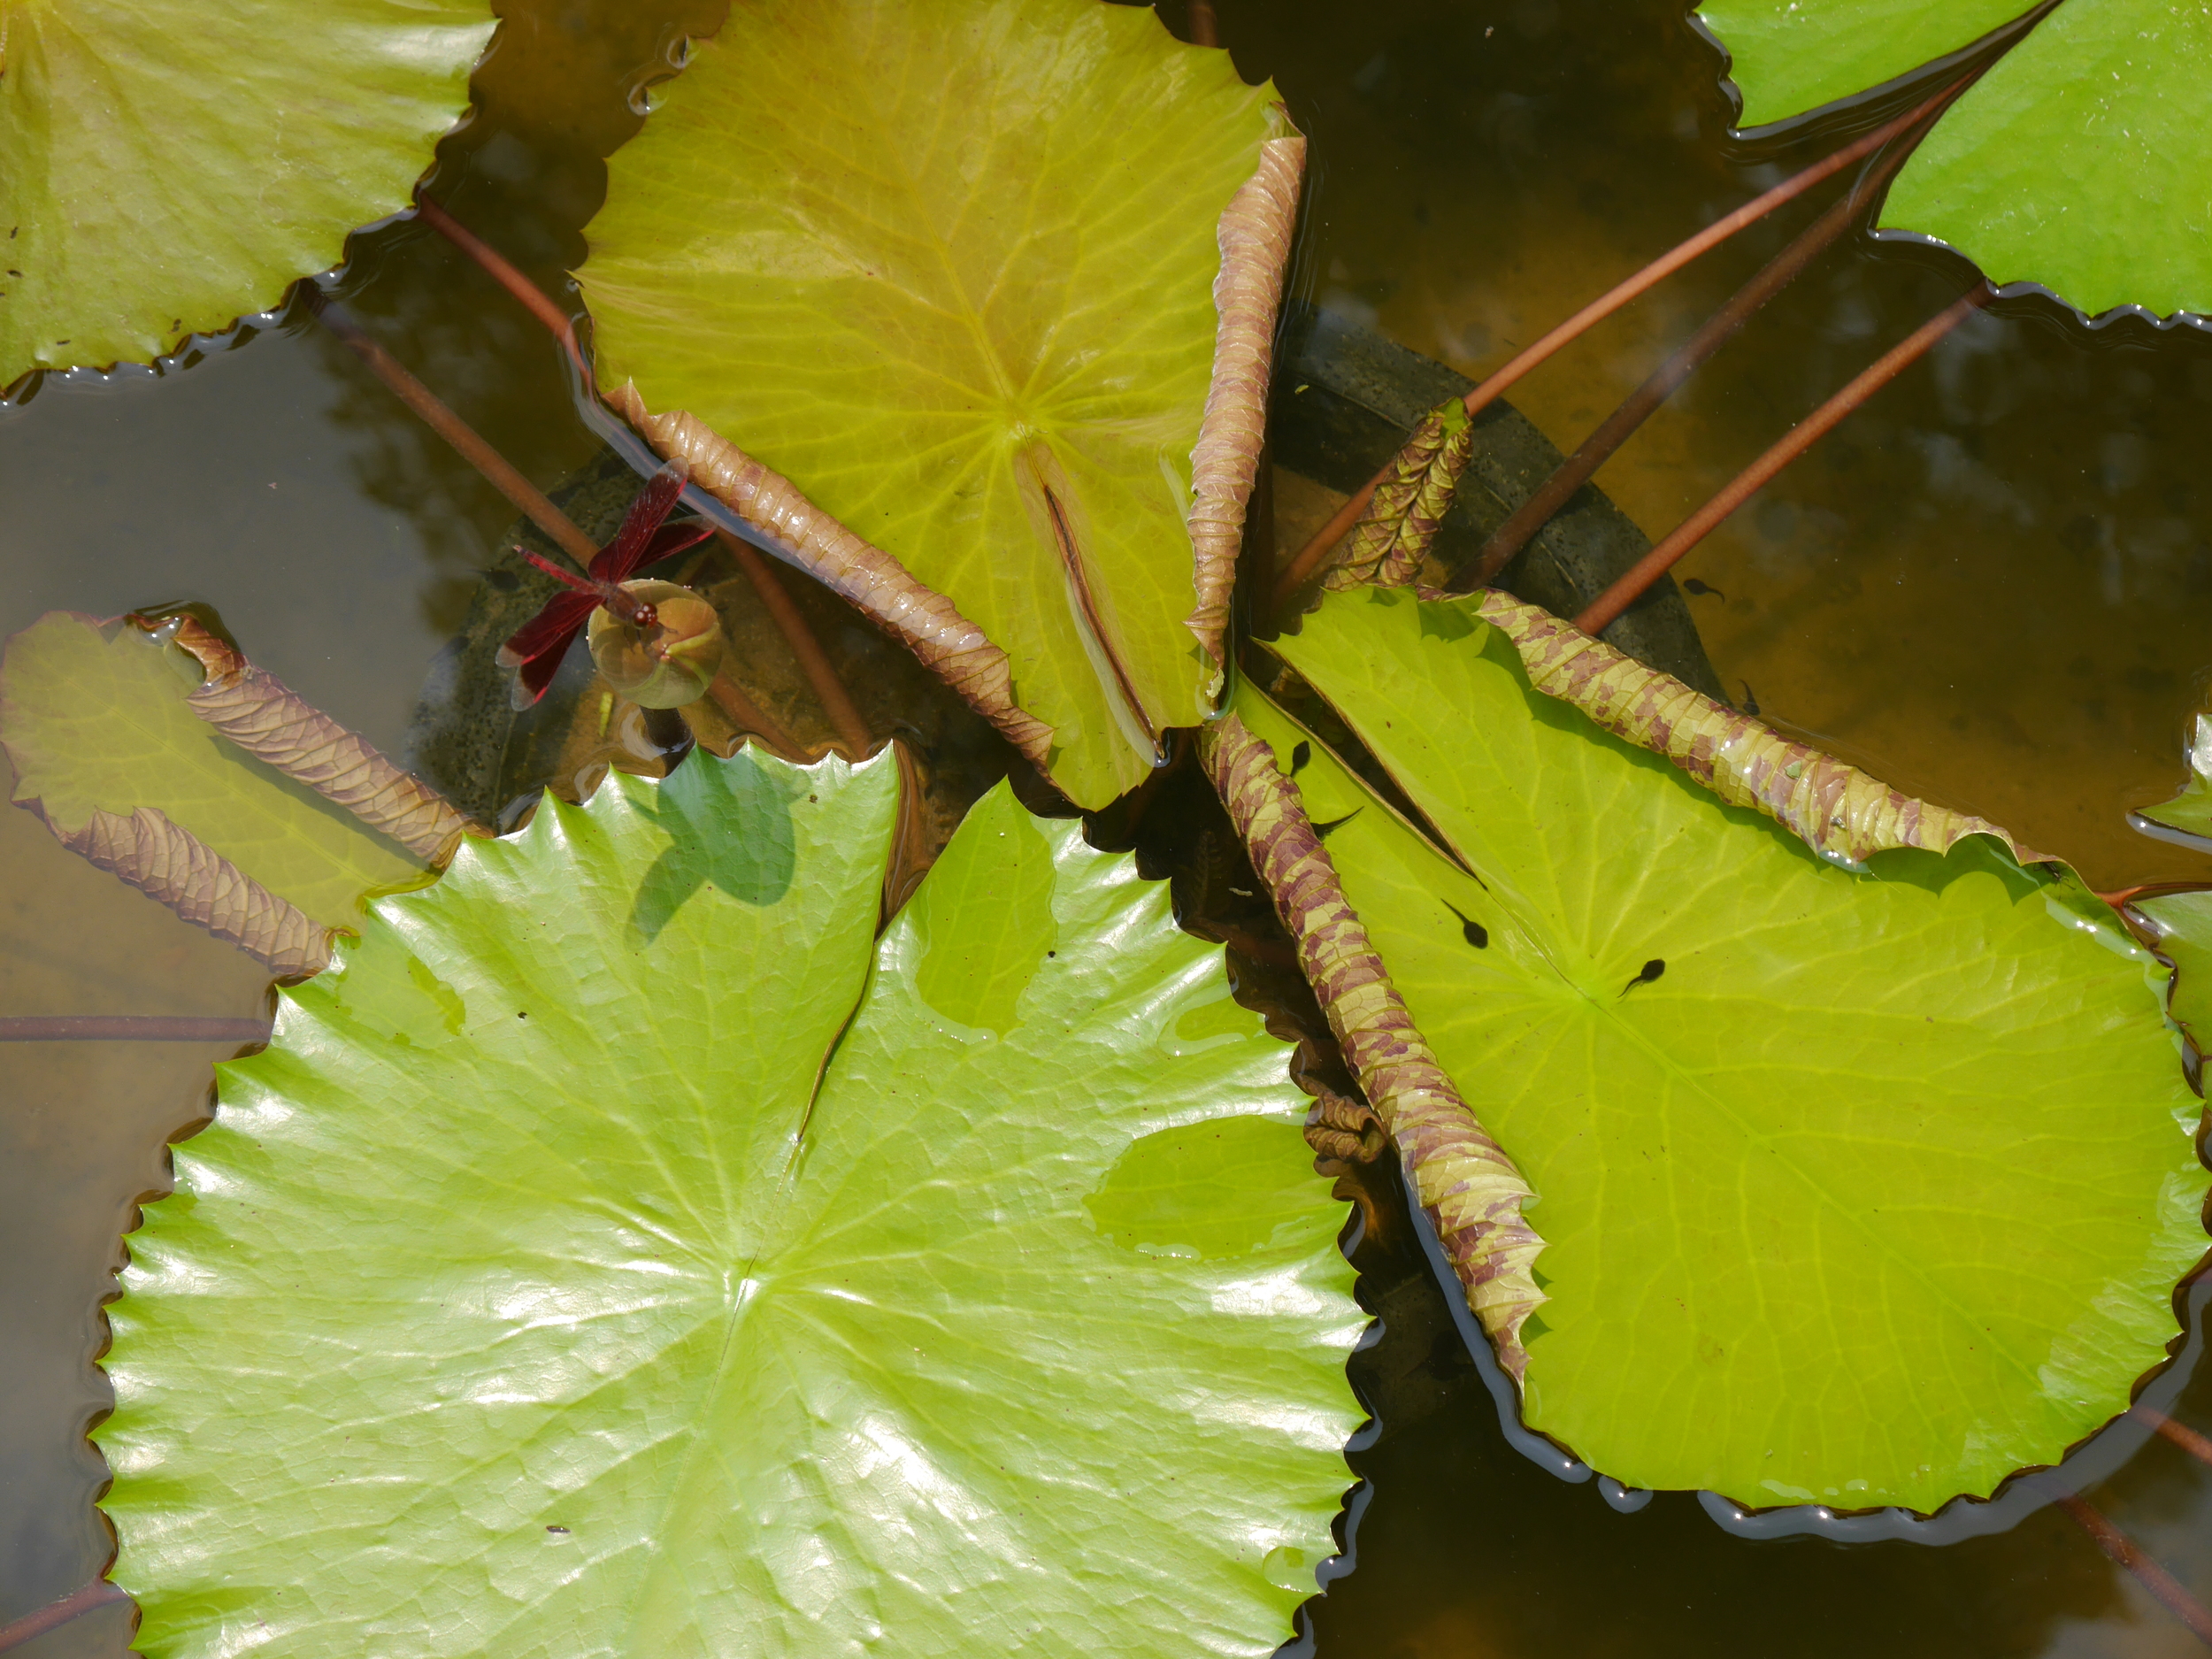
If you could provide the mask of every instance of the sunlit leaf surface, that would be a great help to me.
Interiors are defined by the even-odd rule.
[[[263,887],[326,926],[353,926],[363,892],[411,879],[422,864],[347,810],[249,755],[196,715],[187,703],[202,674],[200,663],[127,626],[101,626],[81,615],[56,611],[9,641],[0,675],[0,738],[16,771],[15,801],[35,808],[65,839],[83,830],[96,811],[126,817],[151,807]]]
[[[675,82],[641,135],[617,154],[581,279],[594,319],[602,384],[611,390],[632,380],[651,411],[689,411],[953,602],[1012,658],[1015,702],[1054,729],[1053,777],[1081,803],[1100,805],[1150,769],[1152,732],[1196,720],[1214,668],[1186,623],[1197,603],[1188,529],[1192,459],[1214,357],[1217,221],[1271,129],[1272,87],[1244,85],[1226,54],[1179,44],[1148,10],[1070,0],[772,0],[740,7]]]
[[[1534,1271],[1549,1298],[1527,1323],[1526,1419],[1630,1486],[1716,1489],[1742,1502],[1932,1507],[2047,1462],[2116,1413],[2176,1336],[2171,1290],[2208,1246],[2197,1217],[2208,1181],[2191,1140],[2200,1116],[2159,1007],[2166,976],[2074,879],[2023,869],[1984,835],[1940,855],[1910,849],[1873,854],[1861,873],[1824,861],[1773,821],[1718,803],[1665,760],[1601,731],[1572,706],[1532,692],[1515,649],[1466,602],[1370,590],[1332,599],[1279,649],[1347,718],[1473,872],[1440,856],[1287,717],[1248,689],[1238,711],[1294,773],[1340,876],[1424,1035],[1538,1194],[1528,1217],[1547,1243]]]
[[[313,5],[195,4],[169,0],[0,0],[0,387],[34,368],[150,360],[192,333],[222,330],[240,315],[275,306],[291,280],[337,265],[349,231],[406,207],[435,142],[468,106],[467,78],[494,26],[483,0],[318,0]]]
[[[2065,0],[1957,102],[1922,144],[1891,189],[1879,224],[1952,243],[1996,282],[2039,282],[2089,316],[2131,304],[2161,314],[2212,311],[2212,124],[2204,119],[2204,88],[2212,82],[2212,12],[2162,0]],[[1764,125],[1842,100],[1958,50],[2030,8],[2009,0],[1711,0],[1700,14],[1730,53],[1745,126]]]
[[[115,1316],[118,1413],[104,1429],[122,1582],[145,1602],[147,1654],[766,1655],[1085,1650],[1113,1655],[1267,1654],[1327,1551],[1355,1411],[1341,1367],[1360,1324],[1325,1184],[1312,1175],[1280,1045],[1229,997],[1218,953],[1174,929],[1165,888],[997,792],[974,810],[907,911],[872,937],[898,780],[893,758],[800,770],[745,753],[726,764],[696,754],[661,786],[616,774],[582,810],[549,799],[519,837],[466,844],[435,887],[376,903],[363,936],[324,975],[287,994],[270,1051],[224,1069],[214,1126],[176,1149],[179,1196],[149,1207]]]

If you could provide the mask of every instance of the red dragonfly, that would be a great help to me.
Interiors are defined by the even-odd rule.
[[[652,610],[626,595],[620,586],[644,567],[696,544],[713,534],[711,525],[693,519],[672,526],[664,524],[689,477],[686,463],[672,460],[654,475],[629,506],[616,537],[591,560],[587,579],[526,549],[517,549],[534,565],[559,580],[569,591],[557,595],[502,647],[496,658],[502,666],[517,668],[519,690],[527,696],[523,707],[540,700],[557,672],[569,647],[595,609],[603,605],[641,627],[653,625]]]

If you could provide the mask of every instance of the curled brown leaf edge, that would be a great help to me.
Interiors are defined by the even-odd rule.
[[[1222,214],[1217,233],[1222,264],[1213,290],[1218,321],[1211,382],[1193,457],[1193,504],[1187,520],[1194,549],[1194,582],[1197,603],[1186,623],[1215,663],[1225,662],[1225,639],[1248,502],[1257,477],[1272,373],[1273,339],[1302,184],[1306,146],[1303,137],[1287,133],[1263,142],[1259,165]]]
[[[61,844],[170,909],[185,920],[248,952],[280,976],[311,976],[330,962],[332,931],[258,883],[155,808],[140,807],[127,817],[96,809],[79,830],[69,833],[39,812]]]
[[[632,380],[606,394],[606,400],[666,459],[685,461],[697,484],[751,526],[780,557],[824,584],[896,639],[1042,772],[1048,768],[1053,730],[1014,701],[1012,667],[1006,652],[949,596],[919,581],[893,554],[869,542],[808,498],[798,487],[687,411],[652,411]],[[1274,330],[1303,177],[1304,139],[1288,133],[1263,141],[1256,169],[1224,210],[1216,231],[1222,260],[1213,289],[1217,315],[1214,364],[1193,461],[1193,501],[1186,520],[1193,546],[1194,610],[1186,621],[1208,654],[1219,664],[1245,518],[1263,438]]]
[[[336,803],[428,864],[442,863],[472,825],[435,791],[394,764],[369,742],[300,698],[275,677],[250,663],[234,648],[188,615],[174,619],[173,642],[200,663],[205,678],[186,702],[194,713],[233,743]],[[150,631],[160,624],[147,618],[137,623]]]
[[[1830,861],[1853,866],[1886,849],[1916,849],[1941,853],[1966,836],[1979,834],[1996,839],[2022,864],[2053,862],[2049,856],[2022,845],[2007,831],[1985,819],[1910,797],[1839,759],[1784,736],[1758,721],[1626,655],[1540,608],[1491,588],[1483,592],[1478,611],[1515,646],[1537,691],[1575,706],[1605,731],[1666,758],[1727,804],[1753,808],[1775,820]],[[1457,597],[1424,588],[1417,595],[1425,603]]]
[[[463,833],[483,833],[426,785],[398,769],[375,748],[303,700],[189,615],[168,618],[133,615],[123,622],[149,633],[171,628],[173,642],[201,664],[204,681],[184,701],[196,716],[241,749],[331,800],[434,867],[447,860]],[[281,977],[310,977],[329,964],[334,931],[258,882],[157,809],[141,806],[127,816],[96,808],[74,831],[56,823],[35,798],[17,803],[35,813],[63,845],[213,935],[242,949]],[[108,626],[84,616],[88,626]]]
[[[1396,1145],[1418,1200],[1503,1368],[1519,1385],[1528,1363],[1521,1327],[1546,1298],[1532,1271],[1544,1244],[1525,1215],[1532,1194],[1506,1151],[1484,1126],[1423,1038],[1341,886],[1330,856],[1271,748],[1228,714],[1202,734],[1201,756],[1298,951],[1302,970],[1369,1102]],[[1484,593],[1478,611],[1516,647],[1537,691],[1575,706],[1606,731],[1669,760],[1725,803],[1759,810],[1832,862],[1852,868],[1880,850],[1913,848],[1941,853],[1967,835],[1991,835],[2024,864],[2048,861],[1986,820],[1916,800],[1630,657],[1537,607],[1494,590]],[[1424,589],[1424,601],[1455,597]]]
[[[782,557],[875,620],[1042,771],[1048,762],[1052,730],[1014,703],[1010,659],[952,600],[921,583],[893,556],[864,540],[812,502],[787,479],[755,459],[688,411],[650,412],[633,380],[614,390],[607,400],[665,458],[687,462],[693,480],[754,528]]]
[[[1271,747],[1230,713],[1201,733],[1200,756],[1297,949],[1299,963],[1370,1105],[1395,1143],[1425,1210],[1505,1370],[1518,1382],[1527,1363],[1520,1327],[1546,1298],[1530,1271],[1544,1243],[1523,1214],[1533,1194],[1508,1155],[1485,1130],[1423,1038],[1341,886],[1327,849],[1312,826],[1295,782],[1280,770]]]

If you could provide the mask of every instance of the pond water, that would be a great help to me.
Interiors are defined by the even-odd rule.
[[[2212,878],[2212,860],[2132,833],[2124,812],[2173,792],[2187,722],[2211,672],[2212,552],[2200,435],[2212,418],[2212,338],[2125,323],[2093,334],[2033,300],[1974,319],[1713,535],[1679,568],[1716,670],[1765,715],[1909,791],[1985,815],[2080,867],[2094,886]],[[1248,76],[1275,76],[1316,161],[1299,291],[1478,378],[1586,297],[1837,142],[1832,131],[1755,150],[1729,142],[1717,58],[1671,0],[1217,0],[1219,32]],[[1322,1655],[1585,1655],[1692,1653],[2157,1655],[2200,1646],[2060,1509],[1948,1547],[1732,1537],[1682,1494],[1624,1515],[1515,1452],[1409,1240],[1364,1248],[1367,1296],[1392,1314],[1389,1337],[1356,1363],[1380,1423],[1351,1459],[1363,1479],[1356,1569],[1310,1609]],[[173,600],[214,605],[253,657],[346,724],[396,753],[433,656],[455,630],[512,509],[298,311],[146,373],[51,380],[0,414],[0,634],[59,607],[101,615]],[[91,1502],[104,1475],[81,1432],[106,1397],[91,1362],[131,1203],[161,1186],[163,1140],[203,1112],[216,1044],[11,1044],[0,1148],[0,1624],[76,1588],[101,1569],[109,1546]],[[711,28],[717,9],[518,0],[478,84],[479,116],[443,148],[430,191],[550,289],[580,257],[607,152],[635,126],[626,88],[682,32]],[[1968,286],[1968,269],[1942,252],[1855,239],[1832,250],[1652,420],[1598,481],[1655,538],[1876,354]],[[266,993],[256,966],[67,853],[27,812],[0,812],[0,1014],[257,1015]],[[411,223],[357,237],[343,295],[354,314],[534,480],[549,488],[597,450],[537,326],[442,239]],[[1568,449],[1826,199],[1823,194],[1737,239],[1541,369],[1512,400]],[[2200,1599],[2212,1600],[2212,1472],[2155,1438],[2086,1494]],[[128,1617],[111,1607],[18,1648],[28,1659],[120,1653]],[[2190,1383],[2176,1417],[2212,1426],[2212,1383]]]

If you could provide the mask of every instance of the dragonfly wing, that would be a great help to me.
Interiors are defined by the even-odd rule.
[[[674,507],[688,478],[688,467],[681,461],[672,461],[651,477],[629,506],[616,537],[592,563],[593,576],[616,582],[626,580],[646,561],[645,555],[661,525]]]

